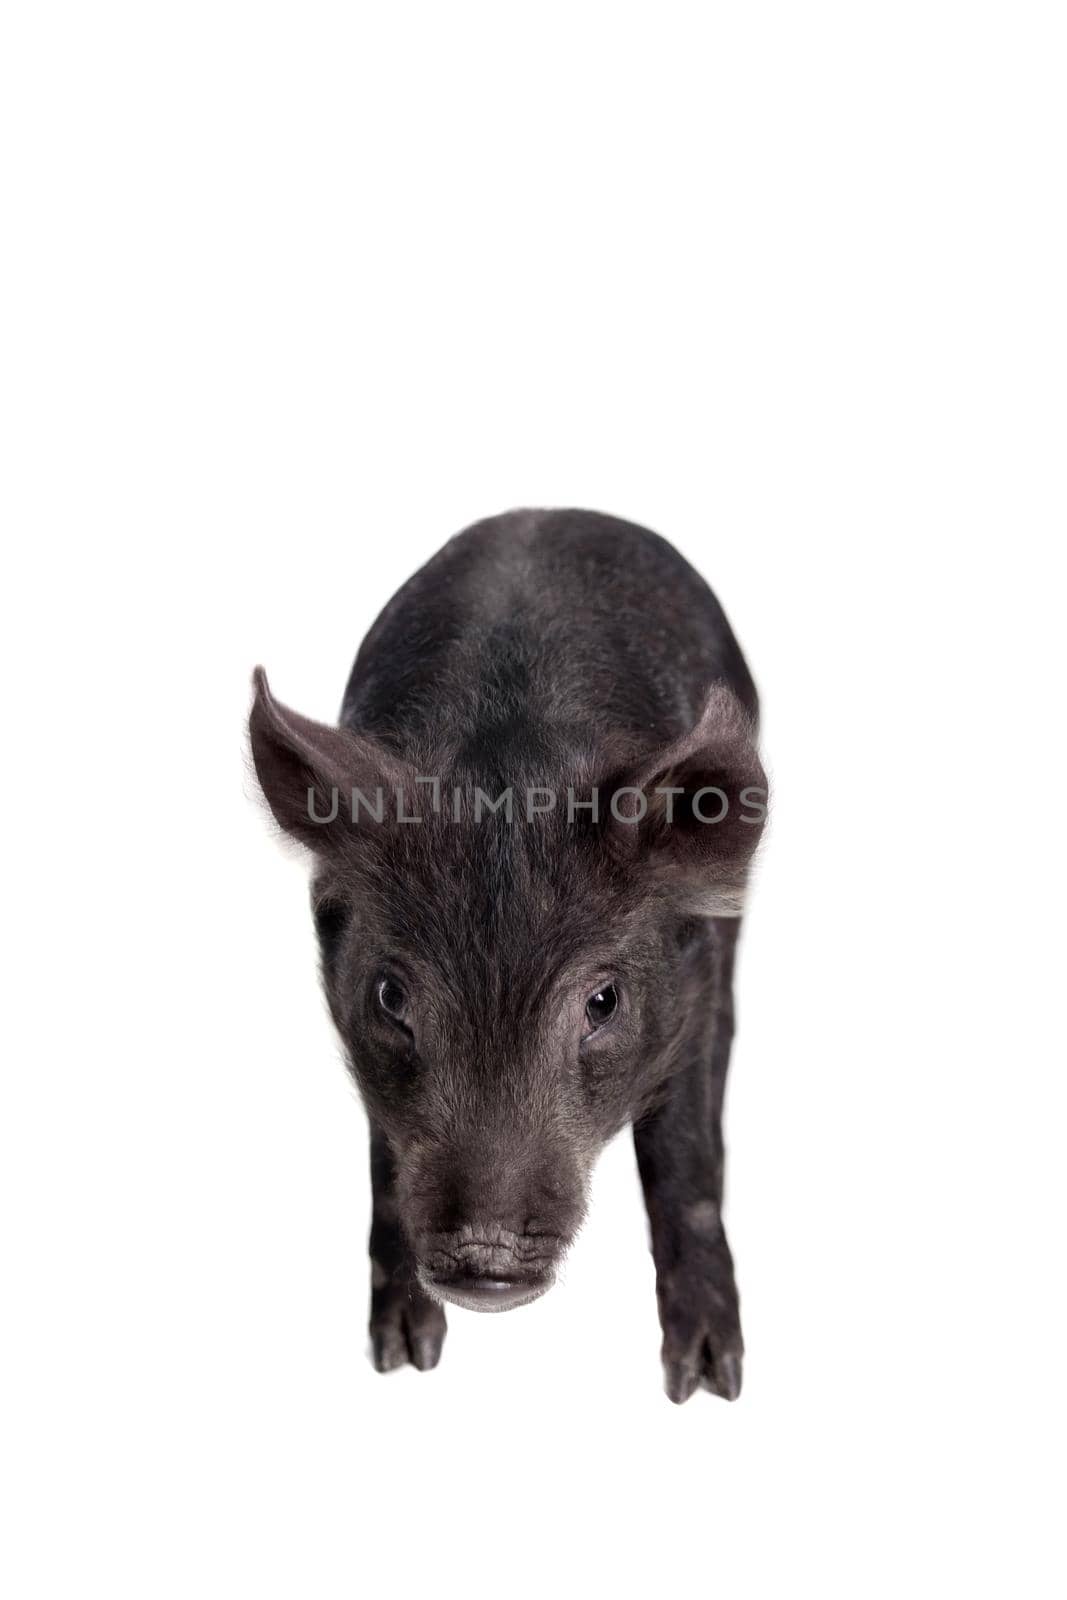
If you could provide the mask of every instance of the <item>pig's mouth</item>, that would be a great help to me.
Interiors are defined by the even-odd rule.
[[[468,1275],[448,1277],[436,1276],[422,1279],[424,1285],[433,1296],[472,1310],[495,1312],[509,1310],[533,1300],[545,1292],[553,1282],[553,1274],[542,1274],[520,1278],[509,1278]]]
[[[418,1276],[429,1295],[473,1310],[494,1312],[512,1309],[535,1299],[552,1286],[562,1243],[557,1235],[513,1233],[505,1229],[477,1230],[468,1226],[458,1233],[429,1235],[420,1242]]]

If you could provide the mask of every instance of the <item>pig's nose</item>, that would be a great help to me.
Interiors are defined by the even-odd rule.
[[[552,1285],[552,1274],[540,1273],[533,1275],[502,1277],[466,1274],[434,1275],[428,1281],[438,1295],[460,1306],[481,1311],[501,1311],[510,1309],[533,1300],[542,1294]]]

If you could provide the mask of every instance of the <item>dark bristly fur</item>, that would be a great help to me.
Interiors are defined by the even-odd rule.
[[[519,511],[486,520],[454,538],[391,599],[359,650],[337,728],[316,724],[278,704],[259,671],[250,724],[255,769],[278,823],[315,852],[314,903],[327,999],[370,1116],[373,1191],[371,1332],[376,1365],[435,1366],[446,1328],[441,1298],[496,1309],[539,1294],[582,1221],[588,1173],[603,1142],[631,1122],[652,1231],[667,1390],[679,1402],[701,1384],[732,1400],[740,1390],[742,1343],[731,1257],[723,1228],[721,1111],[732,1029],[732,968],[747,870],[761,827],[740,797],[766,789],[755,745],[757,692],[723,612],[707,586],[669,544],[641,527],[588,511]],[[330,791],[373,793],[402,791],[408,824],[389,807],[381,823],[345,809],[329,823],[308,818],[308,788],[327,817]],[[724,821],[704,826],[693,794],[713,784],[730,800]],[[616,1013],[591,1033],[586,1002],[613,983]],[[495,798],[510,787],[518,799],[513,815],[474,812],[475,789]],[[561,797],[555,808],[528,819],[522,797],[534,785]],[[614,816],[607,800],[623,788],[648,796],[647,814],[633,822],[623,796]],[[566,791],[585,801],[597,785],[601,812],[567,812]],[[383,1012],[380,983],[388,976],[403,1008],[396,1018]],[[416,776],[441,778],[442,808]],[[656,789],[677,789],[673,808]]]

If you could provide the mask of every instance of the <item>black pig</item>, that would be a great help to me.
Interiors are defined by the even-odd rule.
[[[767,789],[756,747],[757,692],[723,611],[704,582],[667,542],[640,527],[593,512],[524,510],[482,521],[451,540],[387,605],[358,651],[337,728],[316,723],[278,704],[259,669],[249,729],[257,776],[278,824],[314,852],[313,904],[329,1006],[369,1113],[373,1194],[371,1338],[377,1368],[436,1365],[445,1333],[444,1300],[488,1311],[516,1306],[544,1292],[581,1222],[590,1170],[603,1143],[632,1122],[656,1265],[667,1394],[682,1402],[701,1384],[730,1400],[740,1393],[743,1349],[732,1260],[723,1226],[721,1109],[733,1028],[732,969],[748,868],[762,829]]]

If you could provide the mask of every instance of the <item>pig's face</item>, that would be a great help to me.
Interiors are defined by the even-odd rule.
[[[621,784],[618,774],[602,791],[603,816],[566,812],[567,786],[585,799],[590,773],[561,775],[561,803],[528,819],[519,784],[512,814],[471,814],[472,775],[451,767],[438,801],[382,749],[343,730],[319,728],[276,704],[261,682],[252,719],[253,752],[261,783],[277,819],[317,853],[313,898],[328,1004],[369,1112],[393,1153],[397,1219],[429,1291],[480,1309],[503,1309],[543,1293],[582,1219],[589,1173],[603,1143],[648,1106],[676,1063],[683,1029],[702,974],[707,942],[692,937],[697,918],[730,910],[760,828],[741,819],[740,790],[763,782],[743,718],[732,701],[718,707],[718,750],[708,766],[708,731],[699,729],[700,780],[714,781],[736,800],[737,815],[717,831],[697,825],[676,799],[667,840],[661,815],[633,825],[611,815],[608,796]],[[343,798],[331,823],[313,823],[308,816],[307,788],[318,789],[317,815],[329,815],[331,790],[386,794],[381,822],[362,807],[356,825]],[[658,772],[686,790],[693,776],[678,776],[692,752],[677,745],[622,775],[651,791]],[[402,809],[392,803],[396,786],[405,793]]]
[[[660,1081],[684,1010],[686,961],[670,908],[630,889],[589,838],[571,839],[546,823],[509,827],[503,820],[458,826],[429,816],[364,845],[363,856],[348,869],[322,871],[315,890],[326,986],[333,1016],[368,1108],[396,1153],[400,1218],[427,1286],[449,1298],[474,1299],[469,1282],[507,1282],[515,1292],[483,1289],[478,1302],[513,1303],[543,1290],[582,1217],[588,1175],[599,1147],[637,1111]]]

